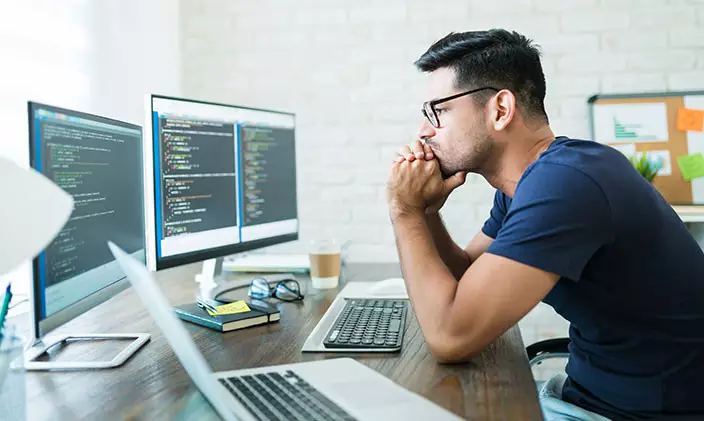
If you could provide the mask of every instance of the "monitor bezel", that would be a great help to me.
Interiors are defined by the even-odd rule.
[[[30,290],[30,298],[31,308],[30,313],[33,337],[30,345],[34,345],[51,331],[115,296],[122,291],[128,288],[129,282],[124,275],[108,285],[58,311],[51,315],[42,318],[41,311],[41,302],[37,302],[41,297],[39,273],[40,257],[44,250],[32,260],[32,286]],[[41,174],[41,169],[36,167],[35,135],[34,124],[35,111],[42,108],[58,112],[68,113],[83,118],[96,119],[105,123],[118,123],[132,129],[139,131],[140,149],[143,149],[144,135],[142,126],[125,121],[94,114],[33,101],[27,101],[29,153],[30,167]],[[142,241],[146,260],[146,240],[142,234]],[[142,224],[144,228],[144,211],[142,210]],[[142,175],[141,186],[144,190],[144,179]],[[142,169],[144,164],[142,159]]]
[[[238,244],[234,244],[188,253],[180,254],[174,257],[162,258],[157,257],[157,245],[155,193],[158,177],[155,173],[154,158],[154,123],[153,116],[155,99],[162,99],[247,110],[266,112],[285,115],[292,117],[294,122],[294,155],[293,159],[296,160],[296,134],[295,113],[275,110],[234,105],[202,100],[154,94],[149,94],[145,96],[147,114],[144,125],[150,130],[143,130],[143,137],[149,136],[150,142],[143,141],[145,155],[143,159],[145,171],[145,215],[148,221],[145,221],[147,245],[147,260],[149,269],[157,271],[235,254],[298,240],[300,231],[300,211],[298,203],[298,189],[296,185],[296,218],[298,222],[296,232],[294,233],[260,239]]]

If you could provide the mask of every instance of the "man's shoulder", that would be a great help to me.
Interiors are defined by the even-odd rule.
[[[573,212],[577,209],[588,208],[599,208],[608,213],[609,208],[607,194],[603,184],[603,178],[596,175],[598,173],[579,165],[574,165],[568,162],[557,162],[550,160],[541,160],[534,163],[526,172],[519,183],[512,201],[514,203],[521,203],[531,208],[539,203],[544,211],[548,205],[551,209],[560,208],[567,212]]]
[[[535,163],[547,163],[558,164],[575,169],[587,174],[591,172],[603,169],[605,162],[607,166],[630,166],[628,159],[619,151],[607,145],[589,140],[561,137],[556,139],[540,156]]]
[[[530,187],[530,191],[539,191],[558,188],[565,189],[564,193],[568,193],[579,187],[591,186],[600,187],[599,179],[595,175],[596,172],[587,166],[576,163],[562,161],[546,160],[535,161],[526,171],[520,181],[518,191],[521,186]]]
[[[522,182],[527,181],[531,183],[545,184],[553,187],[563,185],[577,187],[582,184],[591,184],[600,187],[609,173],[631,168],[629,161],[618,151],[608,146],[593,141],[561,137],[555,140],[551,146],[532,164],[527,169],[522,178]]]

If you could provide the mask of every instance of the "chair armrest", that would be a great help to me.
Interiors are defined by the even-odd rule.
[[[558,338],[554,339],[551,339],[540,341],[530,345],[526,349],[529,361],[532,361],[537,356],[545,354],[562,354],[559,356],[564,356],[564,354],[568,354],[568,346],[570,342],[570,338]]]

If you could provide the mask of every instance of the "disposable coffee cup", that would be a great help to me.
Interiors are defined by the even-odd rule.
[[[341,267],[341,249],[339,243],[334,240],[315,240],[310,243],[309,251],[310,267],[310,274],[312,287],[316,289],[329,289],[338,287]]]

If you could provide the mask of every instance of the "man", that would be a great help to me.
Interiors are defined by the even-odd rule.
[[[418,134],[421,140],[402,148],[392,166],[388,181],[388,203],[404,277],[412,304],[430,350],[442,362],[469,360],[534,308],[542,299],[570,322],[570,355],[566,378],[540,393],[546,419],[630,419],[704,413],[704,254],[668,203],[632,167],[628,160],[614,149],[593,142],[553,136],[543,104],[546,90],[539,52],[531,41],[518,33],[496,30],[450,34],[430,47],[414,64],[429,75],[429,99],[422,108],[425,118]],[[464,183],[466,172],[479,173],[497,190],[490,215],[483,227],[464,250],[453,242],[438,213],[450,193]]]

